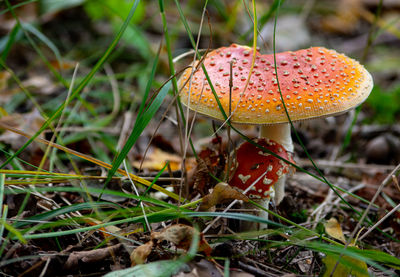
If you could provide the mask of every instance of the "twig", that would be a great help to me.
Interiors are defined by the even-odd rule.
[[[253,274],[256,276],[275,277],[279,275],[272,274],[260,269],[244,263],[240,261],[239,260],[238,264],[240,268]]]
[[[400,188],[399,183],[396,177],[397,176],[392,175],[392,178],[393,182],[398,190],[400,191]]]
[[[359,239],[360,240],[362,240],[364,238],[378,226],[385,220],[395,212],[400,209],[400,202],[398,205],[389,212],[382,218],[376,223],[371,227],[368,230],[368,231],[363,234]]]
[[[143,213],[143,216],[147,227],[151,232],[151,227],[148,221],[144,207],[143,202],[144,201],[140,201],[140,205]],[[131,183],[136,195],[139,197],[140,196],[138,191],[133,181],[130,176],[130,174],[127,174],[127,176],[129,179],[129,180]],[[128,173],[129,172],[127,167],[126,160],[125,158],[123,161],[123,164],[126,172]]]
[[[187,187],[188,186],[187,181],[187,175],[185,171],[186,169],[185,165],[187,153],[187,149],[189,145],[190,139],[190,135],[192,131],[196,117],[198,111],[196,111],[188,130],[188,122],[185,124],[184,141],[182,152],[183,153],[181,169],[182,169],[182,173],[186,178],[181,178],[180,183],[179,198],[181,198],[183,184],[184,180]],[[206,6],[204,6],[201,18],[198,35],[194,51],[190,77],[189,82],[189,87],[188,100],[186,110],[186,117],[189,121],[189,113],[190,109],[189,108],[191,93],[190,93],[193,80],[193,75],[195,71],[194,70],[196,66],[195,64],[198,48],[200,41],[203,25],[205,15],[206,11]],[[201,92],[200,99],[201,99],[204,87]],[[180,201],[178,201],[178,205],[180,205]],[[179,91],[177,94],[179,95]]]

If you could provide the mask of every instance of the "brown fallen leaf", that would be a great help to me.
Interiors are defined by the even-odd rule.
[[[197,162],[197,165],[195,169],[187,175],[189,176],[192,181],[193,192],[198,192],[204,195],[204,191],[207,185],[208,183],[209,185],[210,179],[209,170],[206,163],[203,159],[200,158]]]
[[[134,266],[140,264],[142,264],[146,262],[147,258],[151,252],[154,244],[153,241],[150,241],[140,246],[133,250],[133,251],[130,256],[131,262],[133,267]]]
[[[204,252],[207,256],[211,256],[212,249],[201,233],[194,228],[190,226],[182,224],[175,224],[167,228],[160,232],[152,232],[151,238],[156,240],[161,241],[165,240],[171,242],[176,245],[176,247],[183,249],[187,251],[190,248],[192,240],[194,236],[200,236],[199,244],[198,249],[199,252]]]
[[[64,265],[64,269],[76,269],[76,268],[79,264],[79,262],[86,263],[92,263],[100,261],[110,256],[121,247],[122,244],[117,244],[112,246],[104,248],[87,251],[72,252],[69,256],[65,264]]]
[[[203,199],[200,208],[203,211],[208,210],[218,204],[222,203],[226,201],[235,199],[240,200],[244,200],[242,201],[247,202],[249,201],[247,197],[243,194],[230,186],[226,183],[221,182],[216,185],[213,190],[211,194],[206,195]]]

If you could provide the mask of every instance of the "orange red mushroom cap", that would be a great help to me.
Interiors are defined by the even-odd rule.
[[[291,52],[276,53],[276,57],[278,78],[275,73],[274,56],[255,53],[256,57],[254,66],[247,88],[246,85],[253,58],[253,50],[246,46],[233,44],[228,47],[223,47],[210,52],[204,60],[204,65],[210,77],[213,86],[225,112],[228,113],[229,105],[229,81],[231,77],[233,81],[232,92],[232,122],[250,124],[264,124],[287,123],[288,121],[282,102],[278,88],[278,79],[284,101],[292,121],[303,120],[318,117],[324,117],[341,113],[362,103],[370,93],[373,84],[371,76],[364,67],[355,60],[335,51],[320,47],[314,47]],[[178,84],[181,89],[180,97],[183,104],[200,113],[222,120],[224,119],[220,111],[210,86],[201,67],[197,68],[190,82],[188,81],[192,73],[192,68],[186,69],[180,79]],[[230,62],[232,62],[232,76],[230,76]]]
[[[248,191],[247,195],[251,198],[269,198],[273,192],[272,188],[277,181],[289,171],[289,165],[280,159],[270,154],[264,152],[259,148],[248,142],[244,142],[237,150],[236,155],[237,167],[234,174],[229,183],[232,186],[243,192],[261,176],[265,175]],[[255,140],[256,143],[287,160],[292,162],[292,158],[291,153],[287,152],[282,145],[272,140],[262,138]]]

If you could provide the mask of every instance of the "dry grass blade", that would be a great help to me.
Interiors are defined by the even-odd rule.
[[[37,142],[51,146],[70,154],[88,161],[103,167],[107,169],[111,169],[113,167],[109,164],[89,156],[63,146],[59,145],[55,143],[52,143],[47,140],[40,138],[36,137],[34,140]],[[130,173],[125,172],[127,171],[121,169],[117,169],[118,173],[124,176],[128,176],[129,175],[132,180],[148,187],[152,185],[152,189],[153,188],[163,193],[176,200],[181,200],[178,195],[174,193],[169,191],[164,188],[150,182],[140,177]],[[28,138],[32,137],[28,134],[19,130],[0,122],[0,127],[7,130],[18,134]]]

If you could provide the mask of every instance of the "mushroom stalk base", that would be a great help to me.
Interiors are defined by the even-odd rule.
[[[240,226],[240,231],[243,232],[258,230],[263,230],[268,228],[268,224],[255,222],[251,221],[241,221]],[[268,219],[268,212],[259,209],[252,204],[250,203],[245,203],[247,202],[243,203],[243,208],[247,209],[251,209],[255,211],[255,212],[250,213],[256,216],[258,216],[264,219]],[[270,198],[266,198],[264,199],[253,199],[253,201],[267,209],[269,208],[269,206]]]
[[[276,141],[284,147],[287,152],[293,152],[294,148],[291,135],[291,131],[290,124],[277,124],[275,125],[265,125],[261,126],[260,135],[262,137]],[[275,192],[275,198],[274,196],[275,205],[279,205],[284,197],[285,191],[285,184],[286,176],[282,176],[274,186]]]

